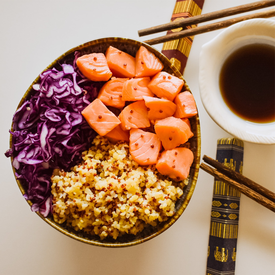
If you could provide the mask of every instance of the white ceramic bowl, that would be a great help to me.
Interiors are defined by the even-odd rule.
[[[275,144],[275,122],[267,123],[253,123],[240,118],[230,110],[224,101],[220,92],[219,83],[219,77],[222,66],[224,62],[230,54],[240,47],[257,42],[275,45],[275,20],[267,19],[252,19],[230,26],[209,42],[203,45],[200,53],[199,76],[200,93],[202,102],[206,110],[210,116],[219,126],[232,135],[245,141],[264,144]]]

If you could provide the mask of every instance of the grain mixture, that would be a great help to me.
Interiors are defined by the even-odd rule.
[[[77,231],[82,230],[85,232],[98,235],[103,239],[108,236],[112,236],[114,239],[126,233],[131,234],[136,234],[144,229],[145,224],[155,225],[166,220],[174,214],[175,206],[175,202],[182,196],[183,192],[181,188],[159,174],[154,166],[140,167],[132,158],[129,152],[129,145],[125,143],[112,144],[104,137],[97,136],[94,140],[91,149],[82,153],[83,161],[80,165],[73,167],[70,172],[58,171],[53,174],[52,179],[53,211],[54,220],[58,223],[66,223]]]

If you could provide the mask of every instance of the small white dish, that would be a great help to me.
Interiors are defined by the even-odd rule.
[[[254,123],[243,119],[234,114],[225,103],[220,92],[219,83],[219,77],[222,66],[224,62],[231,53],[243,46],[257,42],[258,43],[265,43],[275,46],[275,20],[265,19],[251,19],[231,26],[226,29],[209,42],[203,45],[200,53],[199,74],[199,78],[200,94],[202,102],[209,116],[223,129],[234,136],[248,142],[263,144],[275,144],[275,122],[267,123]]]

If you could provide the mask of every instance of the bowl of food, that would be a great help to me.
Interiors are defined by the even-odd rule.
[[[10,158],[17,183],[24,197],[34,212],[47,223],[62,233],[72,238],[88,244],[110,247],[123,247],[142,243],[162,233],[178,220],[190,201],[196,185],[200,160],[200,131],[199,118],[191,91],[179,72],[164,55],[148,45],[131,39],[109,37],[88,42],[67,51],[50,64],[33,82],[23,96],[13,117],[10,133],[10,148],[5,155]]]
[[[275,21],[268,19],[252,19],[230,26],[202,47],[200,55],[199,76],[200,93],[203,105],[210,116],[221,128],[233,135],[245,141],[263,144],[275,144],[275,103],[274,105],[275,91],[274,77],[275,69],[274,61],[275,47]]]

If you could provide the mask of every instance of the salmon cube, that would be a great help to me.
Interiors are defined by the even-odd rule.
[[[109,46],[106,52],[106,55],[107,63],[114,76],[119,77],[123,77],[130,78],[135,76],[135,57],[132,56],[127,53],[116,48],[112,46]]]
[[[132,157],[138,164],[143,165],[149,165],[156,164],[159,154],[161,147],[161,143],[159,139],[155,133],[147,132],[140,129],[131,129],[130,132],[130,153]]]
[[[187,118],[182,118],[182,122],[183,120],[189,127],[190,131],[189,135],[189,139],[194,136],[194,133],[192,132],[190,120]]]
[[[171,116],[175,113],[176,109],[176,104],[169,100],[164,98],[160,98],[154,97],[143,96],[144,101],[148,111],[148,116],[149,120],[157,120],[165,118]]]
[[[163,175],[167,175],[168,176],[172,179],[179,181],[183,180],[187,178],[190,172],[190,168],[192,164],[194,159],[194,155],[192,151],[187,148],[180,147],[170,150],[166,150],[161,153],[160,157],[157,162],[156,167],[159,172]]]
[[[97,98],[86,107],[82,112],[83,117],[85,118],[88,123],[99,135],[103,136],[105,135],[112,130],[118,125],[121,123],[117,116],[110,111],[102,102],[101,100]]]
[[[93,81],[107,81],[111,78],[112,74],[112,73],[109,68],[107,62],[105,55],[102,53],[93,53],[91,54],[84,55],[80,57],[76,60],[76,62],[77,66],[83,75],[89,79]]]
[[[163,146],[165,150],[168,150],[173,149],[188,141],[188,140],[192,134],[192,133],[188,124],[181,119],[171,116],[155,122],[154,128],[157,135],[161,141]]]
[[[197,113],[197,109],[194,97],[193,96],[188,90],[177,95],[174,101],[177,106],[176,112],[175,112],[174,116],[178,118],[188,118],[196,115]]]
[[[161,71],[164,67],[161,61],[151,52],[145,47],[144,46],[140,46],[140,47],[136,54],[136,77],[153,76],[157,73]]]
[[[122,100],[127,101],[132,101],[143,100],[143,96],[154,96],[154,95],[148,87],[149,82],[151,81],[150,77],[144,77],[140,78],[132,78],[126,81],[123,86],[122,93]]]
[[[99,99],[107,106],[111,106],[120,109],[124,107],[125,106],[125,102],[122,98],[122,91],[123,85],[126,80],[128,80],[128,78],[119,78],[113,77],[113,78],[104,84],[100,90],[98,95],[98,99]]]
[[[150,83],[148,84],[148,88],[157,96],[161,98],[165,98],[169,100],[173,101],[179,92],[180,92],[184,85],[184,81],[181,79],[166,72],[162,71],[162,72],[157,73],[152,79]]]
[[[143,100],[141,101],[137,101],[126,106],[121,112],[119,116],[119,118],[121,122],[121,126],[123,130],[129,130],[132,128],[146,128],[150,126],[150,122],[148,118],[148,114],[147,109]]]
[[[117,126],[112,130],[105,135],[111,142],[115,143],[120,141],[124,141],[129,142],[129,131],[125,131],[121,128],[121,124],[120,124]]]

